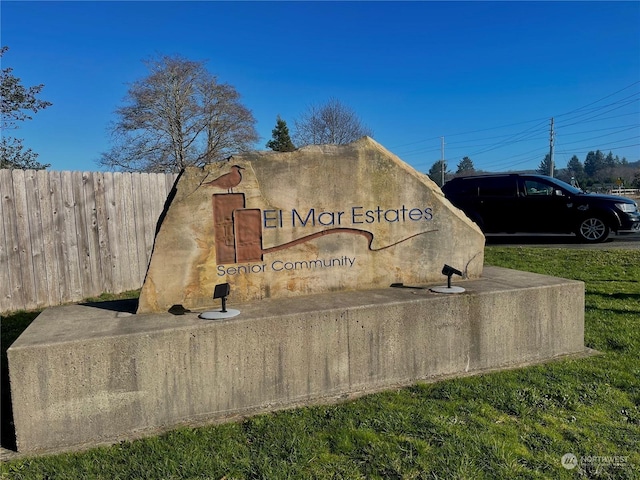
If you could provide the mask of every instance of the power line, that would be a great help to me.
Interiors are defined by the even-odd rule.
[[[635,82],[611,94],[605,96],[600,99],[579,108],[563,114],[556,115],[556,117],[559,117],[571,114],[581,110],[613,96],[636,85],[640,84],[640,80]]]
[[[640,84],[638,81],[580,107],[554,116],[558,121],[554,122],[555,142],[559,148],[569,145],[583,145],[588,142],[591,146],[594,140],[614,137],[623,132],[640,128],[639,124],[611,125],[615,121],[631,115],[638,116],[640,112],[636,109],[630,112],[622,109],[636,106],[640,100],[640,93],[636,92],[617,99],[613,98]],[[446,135],[448,140],[447,144],[450,158],[467,156],[471,158],[506,148],[539,142],[541,144],[548,135],[547,126],[548,118],[509,123],[499,126],[472,130]],[[429,145],[397,153],[403,157],[430,156],[430,159],[418,160],[415,164],[422,165],[436,160],[437,147],[435,141],[439,136],[397,146],[397,147],[416,145],[427,142],[434,142]],[[543,157],[542,150],[537,148],[522,154],[509,154],[509,160],[503,161],[483,162],[483,166],[502,165],[506,164],[517,165]],[[635,147],[640,139],[640,130],[638,135],[622,139],[612,139],[605,148],[619,149]],[[463,137],[480,133],[514,128],[523,125],[529,126],[514,133],[508,133],[497,135],[474,135],[472,139]],[[576,138],[581,135],[588,135],[597,132],[609,132],[600,135],[570,142],[558,141],[570,137]],[[604,125],[598,129],[587,129],[575,130],[577,126],[597,123]],[[528,157],[529,153],[539,153],[541,157]],[[520,156],[528,156],[525,160],[513,162]],[[603,104],[608,99],[614,100]],[[612,115],[613,111],[619,113]],[[450,137],[455,137],[452,142]]]

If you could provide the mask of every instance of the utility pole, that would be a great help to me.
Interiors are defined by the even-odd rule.
[[[445,181],[445,171],[444,152],[444,145],[445,145],[444,141],[444,137],[441,137],[441,187],[444,185]]]
[[[549,176],[553,177],[554,175],[554,139],[555,135],[554,128],[554,119],[555,118],[551,117],[550,128],[550,162],[550,169]]]

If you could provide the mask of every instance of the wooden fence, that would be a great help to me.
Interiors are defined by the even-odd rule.
[[[22,309],[33,309],[76,301],[106,292],[117,293],[142,287],[154,239],[157,222],[177,175],[165,174],[15,170],[0,170],[0,313]]]
[[[626,188],[616,187],[611,189],[608,193],[613,195],[624,196],[636,196],[640,193],[640,189],[634,188]]]

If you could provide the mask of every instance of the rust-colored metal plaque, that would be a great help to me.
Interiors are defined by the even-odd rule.
[[[217,264],[236,263],[235,239],[234,234],[234,211],[244,208],[245,203],[244,194],[239,193],[235,194],[213,194],[214,229]]]
[[[241,209],[234,211],[234,223],[236,246],[236,257],[238,263],[256,261],[262,261],[262,241],[261,218],[261,209]]]

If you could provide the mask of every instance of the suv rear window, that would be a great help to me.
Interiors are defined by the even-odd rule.
[[[483,196],[514,197],[517,195],[517,181],[512,177],[499,177],[497,178],[486,178],[479,182],[479,195]]]
[[[454,179],[444,185],[443,190],[446,194],[458,197],[476,197],[480,196],[491,197],[515,197],[518,193],[516,177],[504,177],[500,177],[484,178],[480,177],[476,178],[464,178]]]

